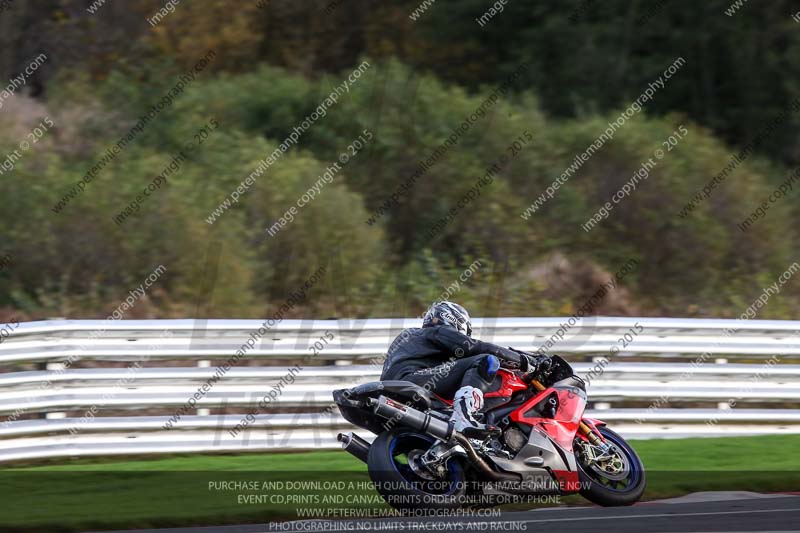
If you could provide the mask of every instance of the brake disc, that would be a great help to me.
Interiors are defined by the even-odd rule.
[[[608,479],[616,481],[624,480],[628,476],[629,468],[629,464],[627,458],[617,450],[609,459],[593,462],[590,467]]]

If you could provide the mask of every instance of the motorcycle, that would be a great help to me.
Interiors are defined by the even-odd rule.
[[[500,368],[491,390],[484,393],[484,419],[487,429],[478,435],[465,435],[455,431],[449,421],[452,410],[452,400],[439,397],[426,388],[406,381],[380,381],[334,391],[334,400],[346,420],[377,435],[372,443],[351,432],[337,435],[343,449],[365,463],[374,486],[388,504],[399,510],[443,510],[467,507],[490,507],[524,498],[552,495],[580,494],[591,502],[604,506],[630,505],[640,500],[645,488],[645,472],[641,460],[631,446],[601,420],[583,417],[587,399],[585,383],[563,358],[554,355],[534,373],[525,373],[512,368]]]

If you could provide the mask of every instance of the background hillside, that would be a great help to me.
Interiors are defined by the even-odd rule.
[[[124,317],[261,317],[273,313],[322,266],[326,271],[287,317],[412,316],[445,292],[477,315],[571,315],[616,274],[615,288],[604,293],[591,314],[737,317],[798,258],[798,182],[744,232],[739,225],[800,166],[800,28],[789,1],[747,2],[729,16],[730,2],[588,0],[540,3],[511,0],[482,27],[476,22],[493,4],[479,0],[435,1],[422,12],[418,1],[182,1],[154,25],[148,22],[165,4],[160,2],[4,1],[0,17],[0,86],[19,75],[41,53],[47,57],[23,85],[4,97],[0,111],[0,159],[7,159],[36,128],[35,142],[0,175],[0,318],[106,318],[160,264],[167,269]],[[686,62],[533,214],[526,210],[678,57]],[[214,221],[208,218],[360,64],[363,68],[333,104]],[[676,141],[644,180],[588,233],[581,227],[672,136]],[[797,284],[786,283],[759,313],[759,318],[798,318]],[[119,140],[137,132],[74,197],[59,204]],[[317,184],[317,192],[274,237],[265,232]],[[114,219],[171,165],[176,168],[120,223]],[[138,131],[135,125],[189,74],[193,78]],[[736,164],[707,196],[685,208],[733,160]],[[351,157],[329,181],[319,181],[344,152]],[[469,116],[472,122],[444,152],[442,146]],[[480,194],[461,206],[470,189]]]

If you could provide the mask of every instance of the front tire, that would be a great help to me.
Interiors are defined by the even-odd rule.
[[[409,456],[413,457],[428,450],[435,443],[432,437],[405,430],[394,430],[381,433],[370,446],[367,463],[369,475],[377,490],[390,506],[400,510],[412,510],[416,509],[439,510],[460,508],[464,503],[464,495],[466,486],[464,469],[460,462],[452,457],[447,464],[447,473],[443,479],[427,479],[417,474],[409,463]]]
[[[644,467],[639,457],[633,449],[621,436],[604,426],[597,428],[606,441],[615,446],[617,450],[614,461],[606,462],[603,467],[592,464],[585,464],[581,455],[576,455],[579,471],[579,478],[581,486],[580,494],[588,500],[601,506],[625,506],[634,504],[642,497],[646,484]]]

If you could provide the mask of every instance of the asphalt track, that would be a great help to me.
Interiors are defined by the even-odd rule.
[[[545,508],[529,511],[502,513],[501,517],[443,517],[419,519],[345,520],[311,520],[254,525],[199,527],[174,529],[132,530],[126,533],[226,533],[263,533],[279,531],[286,533],[303,533],[311,531],[343,532],[352,531],[532,531],[551,531],[561,533],[608,531],[619,533],[661,532],[666,533],[735,532],[777,532],[800,531],[800,495],[782,494],[731,493],[698,493],[675,499],[647,502],[624,508],[605,508],[594,506]]]

